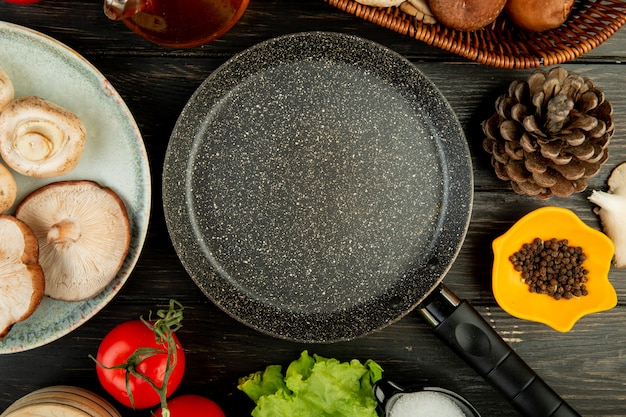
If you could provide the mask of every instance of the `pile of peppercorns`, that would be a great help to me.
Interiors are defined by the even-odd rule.
[[[586,258],[582,248],[569,246],[567,239],[559,240],[555,238],[545,241],[535,237],[532,243],[525,243],[520,250],[509,257],[516,271],[521,272],[522,280],[529,285],[529,290],[534,293],[546,294],[558,300],[562,298],[569,299],[584,296],[588,294],[585,284],[588,280],[588,272],[582,265]]]

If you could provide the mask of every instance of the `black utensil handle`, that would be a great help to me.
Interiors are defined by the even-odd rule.
[[[512,349],[467,301],[461,301],[442,285],[439,290],[433,293],[420,308],[421,313],[430,324],[434,326],[434,333],[460,356],[495,388],[500,391],[521,415],[531,417],[581,417],[578,413],[570,406],[537,375]]]

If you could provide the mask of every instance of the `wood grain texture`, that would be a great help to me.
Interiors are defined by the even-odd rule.
[[[385,329],[349,342],[307,345],[274,339],[248,328],[227,315],[206,298],[187,275],[173,249],[166,230],[161,201],[161,168],[170,133],[181,110],[200,83],[231,56],[261,41],[287,33],[322,30],[344,32],[376,41],[407,57],[439,87],[458,116],[470,147],[475,176],[475,196],[471,223],[464,246],[444,281],[460,298],[467,298],[533,369],[584,416],[626,416],[626,358],[624,350],[626,343],[626,271],[612,269],[609,276],[618,293],[619,303],[615,309],[583,318],[570,333],[561,334],[539,324],[514,319],[497,307],[491,292],[491,241],[509,228],[518,218],[537,207],[549,204],[570,208],[595,229],[601,227],[587,200],[588,192],[545,202],[514,194],[507,184],[497,179],[482,148],[480,122],[493,113],[495,100],[514,79],[527,77],[531,71],[496,69],[473,63],[336,10],[320,0],[253,0],[241,21],[226,36],[210,44],[190,50],[171,50],[150,44],[103,15],[100,1],[45,0],[34,5],[21,6],[0,2],[0,19],[41,31],[67,44],[92,62],[105,75],[127,103],[144,137],[153,174],[153,213],[145,247],[134,272],[117,297],[89,322],[56,342],[30,351],[0,357],[0,411],[26,393],[48,385],[67,384],[82,386],[107,397],[98,384],[90,354],[96,353],[99,341],[114,325],[165,306],[171,297],[185,305],[185,323],[179,334],[185,348],[189,365],[180,393],[197,393],[213,398],[233,417],[249,415],[252,405],[236,388],[237,379],[274,363],[285,365],[305,349],[321,355],[347,359],[375,359],[386,369],[385,376],[402,384],[445,386],[466,396],[486,417],[504,417],[517,415],[501,396],[440,342],[416,313],[411,313]],[[613,104],[616,127],[609,159],[598,176],[591,180],[589,189],[604,189],[609,172],[626,158],[626,64],[626,30],[622,29],[602,46],[564,67],[593,78]],[[151,415],[148,410],[134,411],[118,406],[124,417]]]

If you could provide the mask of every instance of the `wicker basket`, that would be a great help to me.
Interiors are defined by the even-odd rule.
[[[553,65],[569,61],[597,47],[617,31],[626,21],[626,0],[576,0],[573,11],[566,22],[560,28],[540,33],[534,33],[520,30],[507,20],[504,13],[494,22],[484,29],[469,33],[451,29],[439,24],[426,24],[402,12],[397,7],[379,8],[362,5],[353,0],[324,0],[329,4],[351,14],[450,52],[487,65],[504,68],[533,68]]]

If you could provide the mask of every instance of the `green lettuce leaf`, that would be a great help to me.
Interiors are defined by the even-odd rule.
[[[283,377],[281,365],[272,365],[261,371],[240,379],[238,388],[247,394],[256,404],[252,417],[375,417],[377,404],[372,391],[373,384],[382,378],[382,368],[370,359],[363,364],[355,359],[348,362],[341,362],[337,359],[327,358],[316,355],[311,356],[304,350],[298,360],[291,362]]]

